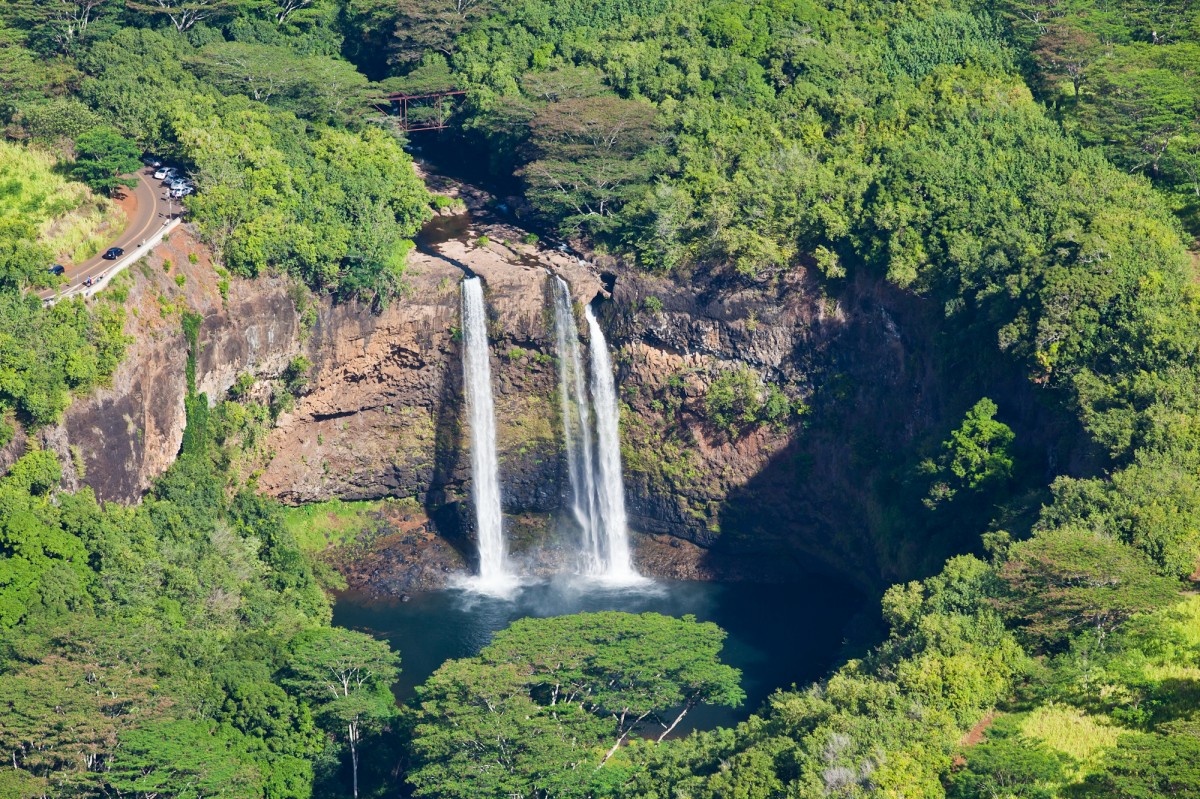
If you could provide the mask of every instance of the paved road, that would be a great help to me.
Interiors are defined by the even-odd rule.
[[[154,168],[144,168],[137,173],[139,181],[134,191],[137,202],[133,217],[120,236],[105,247],[119,246],[128,253],[137,247],[138,243],[147,238],[167,221],[169,208],[178,214],[181,209],[178,199],[168,204],[168,190],[153,178]],[[48,299],[81,285],[89,277],[95,278],[113,268],[119,261],[105,260],[99,255],[77,265],[65,265],[68,281],[55,290],[45,290],[39,293],[42,299]]]

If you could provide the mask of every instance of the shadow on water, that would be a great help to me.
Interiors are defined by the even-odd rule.
[[[395,690],[398,701],[408,701],[422,682],[447,659],[473,656],[490,641],[493,634],[518,619],[607,610],[661,613],[677,617],[688,614],[719,625],[729,633],[722,654],[723,661],[742,669],[747,700],[740,709],[697,707],[680,726],[680,733],[735,724],[754,712],[774,689],[811,682],[824,676],[841,656],[848,628],[864,604],[864,596],[843,580],[814,574],[788,586],[741,583],[657,582],[642,588],[609,588],[569,577],[528,585],[511,601],[449,590],[416,594],[408,601],[378,600],[350,593],[340,595],[335,605],[334,624],[365,631],[390,642],[401,655],[403,671]]]

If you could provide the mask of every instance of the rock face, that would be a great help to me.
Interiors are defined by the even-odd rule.
[[[604,276],[560,252],[517,244],[524,232],[500,223],[447,216],[411,260],[408,292],[383,309],[314,299],[285,279],[222,280],[194,240],[181,231],[123,281],[132,347],[110,386],[74,403],[61,423],[38,434],[65,462],[67,489],[90,484],[103,500],[136,501],[177,456],[184,426],[186,348],[179,317],[184,309],[203,315],[196,364],[197,388],[216,402],[245,374],[255,379],[250,398],[279,397],[285,371],[302,354],[312,366],[293,385],[296,397],[248,455],[259,489],[288,503],[390,497],[415,498],[427,515],[427,526],[397,532],[396,549],[371,549],[370,579],[404,591],[418,584],[400,574],[406,563],[424,563],[423,574],[440,573],[473,557],[468,436],[463,421],[459,283],[466,273],[483,277],[489,313],[503,499],[514,550],[541,552],[531,569],[548,569],[571,557],[553,520],[566,492],[548,267],[567,277],[578,305],[595,302],[617,364],[627,493],[639,565],[645,572],[687,578],[785,579],[811,570],[836,570],[871,588],[929,570],[977,530],[947,532],[955,541],[895,534],[904,519],[886,518],[880,500],[899,468],[896,454],[934,448],[973,403],[985,394],[1001,401],[1006,420],[1027,440],[1071,441],[1016,373],[978,385],[959,377],[973,372],[939,360],[940,310],[863,275],[830,293],[799,268],[790,277],[757,284],[701,275],[673,282],[610,265]],[[1069,448],[1039,454],[1062,465],[1079,453]],[[0,454],[0,467],[20,455],[19,442]],[[427,558],[417,550],[443,547]]]
[[[131,343],[109,386],[73,401],[59,424],[39,431],[40,444],[57,452],[64,468],[64,487],[72,491],[85,484],[92,487],[101,501],[136,502],[177,457],[186,421],[185,412],[187,344],[182,333],[181,314],[186,309],[203,316],[197,365],[197,387],[211,396],[222,396],[240,372],[279,374],[298,348],[298,318],[286,284],[281,280],[223,281],[209,264],[207,252],[185,229],[178,230],[146,259],[122,274],[102,301],[121,301],[127,311],[125,332]],[[21,437],[0,457],[0,467],[5,467],[20,454],[24,441]]]
[[[936,571],[946,556],[976,547],[981,525],[923,534],[931,525],[920,502],[896,503],[893,494],[916,474],[917,457],[935,453],[968,408],[985,395],[998,400],[1019,441],[1044,442],[1030,457],[1045,459],[1048,481],[1056,464],[1076,472],[1085,470],[1090,451],[1072,422],[1041,402],[1022,373],[983,341],[978,364],[946,363],[941,309],[870,276],[860,276],[832,293],[800,268],[787,277],[758,284],[701,277],[682,283],[617,269],[614,302],[603,304],[627,412],[623,417],[624,459],[632,525],[641,532],[683,538],[700,546],[700,552],[665,552],[661,538],[642,544],[643,561],[661,561],[653,570],[668,573],[685,563],[684,574],[778,580],[815,570],[830,570],[850,577],[869,590]],[[909,508],[913,518],[896,518],[896,508]]]
[[[468,271],[485,279],[492,348],[492,367],[504,508],[508,513],[549,512],[559,507],[561,488],[561,447],[554,395],[557,380],[549,318],[545,314],[548,273],[543,268],[517,263],[487,247],[452,242],[441,245],[442,257],[419,252],[410,260],[410,291],[377,315],[355,305],[323,307],[304,350],[314,365],[311,388],[279,422],[266,441],[272,455],[259,480],[259,488],[287,502],[298,503],[334,498],[417,497],[427,506],[449,513],[469,528],[470,516],[463,503],[470,478],[469,449],[460,411],[463,406],[461,354],[457,331],[460,317],[459,282]]]

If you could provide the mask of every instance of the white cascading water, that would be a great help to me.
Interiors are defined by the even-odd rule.
[[[569,286],[561,277],[555,276],[554,304],[556,341],[559,358],[560,401],[572,497],[572,512],[582,531],[581,570],[587,575],[599,575],[605,572],[605,557],[597,509],[597,489],[595,479],[594,452],[585,371]]]
[[[612,366],[603,332],[589,306],[584,310],[589,329],[592,378],[592,398],[596,421],[598,478],[597,483],[597,496],[598,526],[601,531],[603,567],[599,576],[618,582],[635,582],[641,579],[633,567],[630,552],[620,451],[619,426],[619,409]]]
[[[473,499],[475,508],[480,572],[477,579],[469,586],[483,593],[505,594],[513,587],[514,580],[509,571],[502,523],[495,418],[492,390],[486,315],[482,286],[480,278],[470,278],[462,281],[462,319],[464,383],[470,427]]]

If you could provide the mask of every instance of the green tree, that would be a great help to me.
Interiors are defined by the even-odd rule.
[[[1122,736],[1098,772],[1089,775],[1085,782],[1087,795],[1107,799],[1158,799],[1162,797],[1187,797],[1200,795],[1200,737],[1184,733],[1173,735],[1147,734],[1133,734]]]
[[[407,775],[416,795],[452,799],[460,797],[508,795],[582,797],[590,794],[598,758],[596,748],[611,726],[576,702],[535,701],[521,667],[514,664],[484,664],[477,659],[449,660],[424,683],[419,692],[420,708],[412,745],[417,764]]]
[[[5,664],[5,677],[0,682],[0,746],[8,762],[51,783],[60,791],[90,793],[97,791],[120,747],[119,736],[141,725],[161,721],[172,703],[159,686],[151,664],[137,652],[149,642],[128,627],[77,616],[57,625],[49,636],[16,632],[7,637],[21,655]]]
[[[272,9],[274,18],[277,24],[282,26],[290,22],[297,22],[300,18],[317,13],[321,4],[318,0],[272,0]]]
[[[1017,799],[1054,799],[1058,794],[1056,789],[1065,779],[1070,759],[1040,743],[1023,738],[1019,733],[1019,726],[1003,715],[988,729],[986,740],[972,747],[964,753],[966,761],[965,767],[950,774],[950,788],[947,794],[952,799],[991,799],[998,796],[1013,797]]]
[[[197,799],[217,795],[234,799],[256,799],[263,794],[263,776],[258,766],[239,745],[238,736],[220,735],[206,722],[177,720],[149,724],[120,734],[120,746],[104,779],[106,785],[119,794],[144,799],[159,797],[174,797],[178,799]]]
[[[1068,22],[1051,25],[1037,42],[1033,55],[1044,79],[1051,83],[1063,80],[1070,81],[1075,97],[1079,96],[1091,64],[1099,58],[1102,52],[1100,43],[1094,35]]]
[[[726,369],[707,387],[704,398],[706,409],[711,420],[728,435],[735,438],[748,429],[767,422],[782,426],[792,417],[793,408],[786,395],[776,385],[765,385],[758,375],[748,367],[740,365]]]
[[[740,671],[720,662],[719,655],[726,633],[711,622],[698,622],[693,615],[677,619],[654,613],[630,614],[610,612],[577,614],[544,620],[523,618],[495,636],[479,657],[483,662],[527,665],[533,670],[530,678],[551,692],[551,702],[583,702],[594,708],[602,708],[617,717],[617,738],[605,759],[652,715],[663,727],[657,740],[662,741],[697,703],[737,706],[745,695],[740,686]],[[669,722],[656,716],[672,707],[679,711]]]
[[[363,634],[339,629],[324,629],[302,634],[293,644],[285,684],[314,707],[317,719],[329,730],[344,739],[350,751],[354,797],[358,797],[359,749],[364,731],[380,726],[392,718],[396,711],[391,689],[399,671],[399,658],[386,644]]]
[[[61,478],[61,469],[54,455],[46,451],[35,450],[21,458],[0,482],[0,628],[12,628],[31,615],[53,618],[87,606],[86,586],[91,576],[86,563],[86,554],[81,542],[60,527],[46,495]]]
[[[1161,63],[1155,54],[1137,58],[1129,57],[1115,69],[1096,70],[1091,93],[1080,110],[1088,136],[1103,142],[1110,157],[1131,171],[1144,172],[1156,180],[1165,177],[1162,170],[1164,158],[1188,136],[1196,131],[1195,107],[1200,91],[1200,45],[1172,52],[1169,63]]]
[[[960,427],[952,432],[950,438],[942,444],[943,453],[936,463],[927,460],[922,466],[922,471],[938,476],[925,501],[928,507],[933,508],[964,490],[980,492],[1002,486],[1012,477],[1014,464],[1012,446],[1015,436],[1008,426],[994,419],[997,408],[994,402],[985,397],[977,402],[967,413]]]
[[[30,31],[33,47],[57,54],[72,54],[81,42],[86,40],[96,24],[114,12],[118,5],[117,0],[13,0],[7,12],[14,21]]]
[[[140,166],[140,149],[135,143],[110,128],[100,128],[80,135],[76,141],[77,158],[72,170],[73,176],[86,183],[95,190],[114,196],[120,188],[132,188],[137,186],[137,179],[123,176],[136,171]]]
[[[459,36],[475,21],[492,12],[496,6],[493,0],[401,0],[396,6],[396,24],[391,44],[392,58],[400,62],[411,62],[420,60],[424,53],[431,50],[450,57],[455,53]]]
[[[0,217],[0,291],[12,292],[30,285],[39,286],[50,284],[52,276],[46,272],[52,258],[47,248],[37,243],[37,230],[29,221]]]
[[[1091,630],[1101,644],[1107,636],[1133,615],[1154,610],[1172,601],[1177,595],[1175,582],[1156,576],[1146,560],[1117,541],[1087,530],[1068,526],[1041,532],[1031,539],[1012,546],[998,573],[1006,588],[997,604],[1026,638],[1038,648],[1058,648],[1073,634]]]
[[[273,267],[295,273],[313,288],[384,303],[400,292],[411,239],[429,216],[428,195],[411,166],[411,160],[396,141],[375,126],[354,132],[320,128],[308,139],[296,117],[232,102],[176,110],[176,133],[196,164],[197,193],[187,204],[203,233],[231,269],[249,277]]]
[[[165,16],[179,33],[186,33],[200,23],[221,18],[233,10],[235,0],[126,0],[128,7],[150,14]]]
[[[342,124],[359,115],[367,96],[367,80],[351,66],[342,60],[321,55],[301,54],[292,47],[243,42],[215,42],[199,50],[189,63],[201,77],[227,94],[244,94],[257,101],[268,102],[293,110],[302,117]]]
[[[1151,559],[1162,573],[1184,579],[1191,575],[1200,561],[1200,453],[1185,443],[1164,448],[1146,448],[1137,453],[1132,463],[1114,472],[1109,480],[1060,478],[1053,485],[1055,501],[1043,509],[1040,526],[1072,524],[1102,531],[1129,544]]]
[[[648,182],[655,169],[654,149],[658,137],[655,108],[643,102],[623,99],[611,94],[561,99],[546,104],[530,122],[530,144],[538,156],[518,171],[529,187],[529,198],[539,210],[559,220],[564,229],[604,230],[635,189]]]
[[[601,768],[610,762],[634,732],[657,723],[660,743],[697,704],[737,705],[744,695],[739,686],[740,672],[718,661],[724,632],[711,623],[700,623],[690,616],[678,620],[650,612],[638,615],[608,612],[518,621],[497,635],[477,658],[448,662],[419,689],[420,706],[413,742],[419,765],[408,775],[420,796],[462,796],[502,794],[584,796],[595,789]]]

